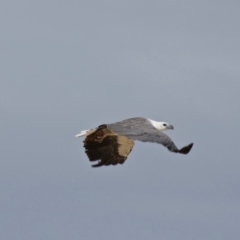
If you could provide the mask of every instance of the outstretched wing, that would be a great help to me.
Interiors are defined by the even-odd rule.
[[[193,143],[190,144],[181,148],[182,149],[178,149],[170,137],[163,133],[159,131],[158,132],[154,131],[149,131],[137,136],[136,135],[131,137],[129,135],[130,139],[137,140],[145,142],[153,142],[161,144],[166,147],[167,147],[169,151],[177,153],[186,154],[188,154],[191,149],[193,145]]]
[[[98,161],[97,164],[92,165],[92,167],[99,167],[105,165],[110,165],[123,164],[127,158],[132,149],[134,145],[134,141],[124,136],[118,135],[109,129],[108,130],[107,125],[102,125],[97,128],[98,129],[86,137],[84,141],[84,145],[85,151],[90,161]]]
[[[139,126],[132,125],[116,124],[110,124],[109,123],[108,128],[115,132],[117,134],[125,136],[130,139],[145,142],[154,142],[162,145],[168,148],[168,150],[172,152],[184,154],[188,154],[191,149],[193,145],[193,143],[190,144],[180,149],[178,149],[174,143],[171,139],[171,138],[162,132],[156,129],[152,129],[147,127],[146,128],[142,128]]]

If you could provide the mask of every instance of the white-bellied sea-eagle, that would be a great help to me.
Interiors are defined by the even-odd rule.
[[[185,154],[189,153],[194,143],[192,143],[180,149],[178,149],[172,140],[167,135],[162,132],[165,130],[174,129],[172,125],[165,122],[158,122],[150,119],[139,117],[135,117],[118,122],[110,124],[103,124],[96,128],[95,129],[85,130],[76,135],[76,137],[85,137],[84,144],[85,151],[90,161],[98,161],[98,163],[91,166],[96,167],[121,164],[124,163],[131,151],[134,145],[134,140],[145,142],[152,142],[161,144],[166,147],[169,151],[177,153]]]

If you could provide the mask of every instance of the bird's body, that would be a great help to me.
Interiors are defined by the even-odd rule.
[[[139,117],[127,119],[119,122],[109,124],[105,124],[101,125],[97,128],[88,130],[81,131],[76,137],[80,137],[85,136],[84,145],[86,152],[90,161],[99,161],[94,167],[105,165],[115,165],[119,163],[123,164],[125,160],[126,160],[134,145],[134,140],[138,140],[144,142],[153,142],[161,144],[169,149],[167,150],[177,153],[187,154],[191,150],[193,143],[190,144],[182,149],[178,149],[171,139],[165,134],[162,131],[169,129],[173,129],[173,126],[167,123],[163,122],[158,122],[150,119]]]

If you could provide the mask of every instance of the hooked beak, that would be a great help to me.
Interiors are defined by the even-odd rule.
[[[167,126],[167,129],[172,129],[173,131],[174,127],[174,126],[170,124]]]

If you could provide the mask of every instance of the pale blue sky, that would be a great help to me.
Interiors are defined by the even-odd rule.
[[[240,60],[239,1],[138,1],[134,0],[122,1],[52,1],[10,1],[1,2],[0,13],[1,30],[0,59],[0,110],[1,114],[0,127],[1,162],[0,173],[0,240],[80,240],[129,240],[135,239],[168,240],[211,240],[240,239],[240,195],[239,191],[240,177],[239,145],[240,99]],[[136,143],[133,151],[124,165],[92,169],[82,147],[82,139],[77,139],[73,136],[82,130],[136,116],[141,116],[174,124],[175,130],[167,132],[179,148],[194,141],[193,150],[186,156],[171,153],[160,145],[147,143]]]

